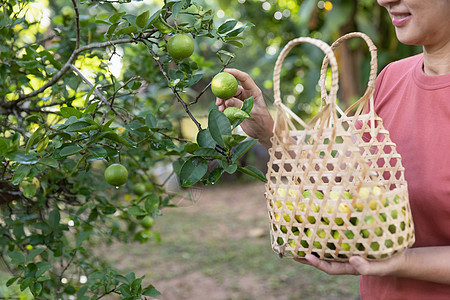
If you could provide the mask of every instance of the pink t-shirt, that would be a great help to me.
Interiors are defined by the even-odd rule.
[[[397,146],[397,150],[401,156],[409,191],[410,201],[416,235],[415,247],[438,246],[450,246],[450,74],[439,76],[428,76],[423,71],[423,55],[421,54],[389,64],[378,76],[375,94],[375,110],[382,119],[385,127],[390,133],[391,139]],[[444,285],[430,282],[394,277],[361,276],[361,298],[365,300],[400,299],[404,300],[450,299],[450,285]]]

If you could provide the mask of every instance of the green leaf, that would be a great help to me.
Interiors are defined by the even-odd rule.
[[[66,118],[68,118],[72,116],[75,116],[76,118],[80,118],[83,116],[82,112],[81,112],[75,108],[71,107],[61,107],[60,110],[61,115]]]
[[[186,0],[180,0],[182,1],[177,1],[172,7],[172,13],[174,18],[176,18],[178,14],[181,10],[185,4]]]
[[[38,161],[37,157],[33,155],[29,154],[25,154],[24,152],[16,151],[12,152],[10,152],[5,155],[5,157],[12,161],[14,161],[23,164],[36,164]]]
[[[141,287],[142,282],[142,278],[138,278],[134,280],[131,285],[131,289],[132,293],[134,293],[135,294],[140,292],[142,288]]]
[[[49,214],[49,223],[51,227],[55,229],[58,228],[60,221],[60,214],[58,209],[53,209]]]
[[[153,297],[157,297],[161,295],[163,295],[152,285],[146,287],[145,288],[142,293],[142,295],[147,296]]]
[[[96,88],[99,83],[100,85],[100,82],[96,82],[95,85],[94,84],[86,95],[85,98],[85,103],[84,107],[85,106],[87,105],[92,94]],[[85,112],[84,112],[85,114],[87,113]],[[112,27],[115,25],[111,26]]]
[[[241,48],[245,45],[243,43],[236,40],[227,40],[226,43],[237,47],[240,48]]]
[[[145,199],[144,206],[147,213],[147,214],[151,214],[157,210],[159,209],[160,201],[160,199],[158,195],[156,194],[151,194]]]
[[[117,28],[119,24],[120,23],[115,23],[111,25],[108,29],[106,34],[109,39],[113,34]],[[91,90],[93,91],[95,87],[95,85]],[[86,99],[89,99],[89,97],[86,97]]]
[[[253,96],[250,97],[244,100],[242,106],[241,105],[241,110],[245,111],[249,116],[253,108],[254,104],[254,100]]]
[[[131,272],[125,275],[125,276],[127,279],[129,284],[130,284],[136,279],[135,274],[134,272]]]
[[[223,34],[230,31],[231,30],[235,27],[238,22],[237,20],[229,20],[219,26],[218,31],[219,34]]]
[[[189,142],[185,144],[184,143],[184,148],[183,148],[185,152],[192,154],[198,149],[199,149],[199,145],[197,143]]]
[[[92,273],[88,276],[88,280],[90,281],[101,280],[105,280],[106,278],[106,277],[105,273],[104,273],[100,271],[97,271]]]
[[[90,236],[91,232],[92,231],[83,231],[79,233],[76,239],[76,247],[79,248],[83,242],[85,240]]]
[[[225,143],[227,149],[231,149],[231,148],[236,146],[248,137],[234,134],[231,136],[224,136],[222,137]]]
[[[231,125],[230,122],[223,112],[222,112],[217,109],[212,109],[209,114],[208,119],[208,128],[210,132],[211,136],[220,146],[225,147],[225,144],[222,138],[223,135],[232,135]]]
[[[127,147],[132,148],[136,147],[135,143],[113,132],[108,132],[106,133],[105,133],[104,137],[117,142]]]
[[[230,174],[231,174],[235,173],[238,167],[237,164],[229,164],[231,165],[227,165],[224,169],[224,171]]]
[[[15,281],[21,277],[19,276],[15,276],[11,278],[6,282],[6,287],[10,287],[13,283],[14,284]]]
[[[220,159],[224,158],[223,156],[214,149],[212,148],[200,148],[193,152],[194,155],[204,157],[211,158],[215,158]]]
[[[23,264],[25,261],[25,257],[22,253],[18,252],[9,252],[8,255],[11,259],[11,263],[14,264]]]
[[[259,141],[255,139],[250,139],[248,140],[243,142],[237,146],[234,150],[232,157],[232,162],[235,162],[241,157],[254,145]]]
[[[25,177],[27,177],[30,172],[32,168],[32,166],[28,165],[21,165],[17,167],[12,178],[12,183],[13,185],[17,185],[20,184]]]
[[[4,139],[0,137],[0,155],[2,155],[6,153],[8,149],[8,145]]]
[[[43,165],[55,168],[59,167],[58,166],[58,161],[52,158],[43,158],[41,159],[40,159],[38,163]]]
[[[66,157],[72,155],[73,155],[82,151],[84,149],[76,145],[68,145],[61,149],[60,154],[61,157]]]
[[[157,123],[158,123],[156,118],[153,114],[149,113],[148,115],[147,113],[145,120],[145,124],[151,129],[155,129],[159,127],[157,127]]]
[[[138,29],[137,28],[136,26],[132,25],[130,26],[128,26],[124,28],[119,29],[116,33],[118,35],[124,35],[134,33],[136,33]]]
[[[246,174],[256,178],[264,182],[267,182],[267,178],[265,176],[260,170],[255,167],[251,166],[246,166],[244,167],[238,167],[238,171],[239,171]]]
[[[210,183],[214,184],[221,177],[225,170],[221,167],[219,167],[210,172],[210,173],[207,180],[208,180],[208,183]]]
[[[51,263],[43,261],[41,262],[39,262],[36,264],[38,268],[38,270],[35,275],[37,277],[43,276],[42,275],[53,267]]]
[[[100,126],[98,125],[93,125],[85,121],[79,121],[69,125],[64,131],[69,132],[87,132],[93,130],[99,129]]]
[[[78,299],[83,296],[84,296],[84,295],[87,291],[89,287],[89,286],[86,285],[82,287],[78,290],[77,295],[77,297]]]
[[[150,12],[151,11],[147,10],[137,16],[135,21],[137,26],[138,26],[143,29],[145,29],[149,18],[150,16]]]
[[[41,254],[45,249],[43,248],[36,248],[29,252],[26,258],[27,263],[28,262],[32,261],[35,257]]]
[[[94,102],[90,104],[86,109],[84,113],[86,116],[86,114],[90,114],[94,113],[97,107],[100,102]]]
[[[45,127],[46,126],[42,125],[36,130],[35,130],[28,140],[26,146],[26,150],[25,148],[26,153],[28,153],[31,147],[38,143],[39,141],[42,137],[45,132]]]
[[[145,209],[139,206],[132,206],[127,210],[129,214],[139,216],[143,215],[147,215],[148,214]]]
[[[210,133],[209,129],[204,129],[200,131],[199,131],[197,135],[197,142],[200,147],[207,148],[215,148],[216,144]]]
[[[118,13],[117,13],[113,15],[109,18],[109,20],[111,23],[115,23],[119,21],[122,16],[126,14],[126,12],[120,12]]]
[[[181,186],[186,187],[190,186],[196,183],[207,173],[208,167],[207,161],[202,158],[197,156],[193,156],[188,159],[183,165],[180,171],[180,178]]]
[[[104,148],[100,147],[95,147],[97,148],[89,148],[88,151],[90,155],[90,156],[87,161],[91,161],[103,159],[107,157],[107,152]]]
[[[35,282],[35,278],[33,277],[27,277],[29,278],[25,278],[20,284],[20,288],[22,292],[23,291],[28,287],[34,282]]]
[[[252,23],[248,22],[246,23],[240,27],[232,31],[227,34],[227,37],[236,36],[238,35],[246,29],[246,28],[256,26]]]

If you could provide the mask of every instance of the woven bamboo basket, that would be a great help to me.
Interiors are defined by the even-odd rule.
[[[376,62],[376,48],[367,36],[360,33],[352,33],[342,37],[330,46],[322,41],[306,37],[300,37],[289,42],[280,53],[274,68],[274,103],[277,109],[267,174],[268,181],[265,193],[270,222],[272,249],[282,257],[303,257],[307,254],[313,254],[322,259],[346,262],[351,256],[358,255],[370,260],[378,260],[389,257],[406,249],[414,244],[414,228],[408,198],[407,184],[404,178],[404,169],[394,143],[389,139],[389,132],[382,126],[382,121],[373,110],[373,94],[377,69]],[[320,111],[310,122],[306,123],[282,103],[280,93],[280,72],[283,61],[293,46],[305,43],[315,45],[325,53],[320,82],[324,105]],[[360,37],[365,40],[371,53],[371,73],[366,94],[344,113],[335,103],[338,86],[338,70],[334,50],[344,41],[353,37]],[[331,87],[328,94],[325,86],[325,74],[329,63],[331,70]],[[347,115],[355,107],[357,112],[352,116]],[[369,102],[370,112],[363,114]]]

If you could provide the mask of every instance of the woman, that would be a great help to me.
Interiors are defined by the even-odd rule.
[[[389,259],[377,262],[369,262],[360,257],[351,257],[348,263],[323,261],[312,255],[298,261],[315,267],[329,274],[350,274],[361,275],[361,299],[450,299],[450,120],[450,0],[378,0],[379,4],[387,9],[391,17],[399,41],[406,44],[423,46],[423,53],[390,64],[378,75],[375,93],[375,111],[383,119],[384,125],[390,132],[391,139],[397,144],[397,151],[401,154],[410,196],[410,201],[416,233],[416,241],[413,247]],[[249,135],[259,139],[266,148],[270,148],[270,138],[272,134],[273,122],[264,103],[261,92],[254,82],[246,73],[233,69],[225,70],[232,74],[240,81],[241,85],[235,97],[227,100],[217,99],[216,103],[221,111],[230,106],[240,107],[242,99],[254,96],[255,104],[252,114],[253,118],[245,121],[242,125],[244,131]]]

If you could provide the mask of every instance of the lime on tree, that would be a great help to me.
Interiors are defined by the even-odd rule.
[[[194,44],[193,40],[189,35],[185,34],[176,34],[169,39],[167,46],[168,53],[176,60],[182,60],[189,57],[193,54],[194,50]]]
[[[141,221],[141,225],[145,228],[147,229],[151,228],[154,224],[154,219],[150,216],[145,216]]]
[[[228,99],[234,96],[236,93],[238,89],[238,83],[235,77],[229,73],[225,72],[221,72],[214,76],[211,83],[211,89],[214,95],[219,98],[224,99]]]
[[[135,183],[131,188],[132,192],[138,196],[142,196],[146,191],[147,189],[144,183]]]
[[[122,185],[127,182],[128,176],[128,171],[126,167],[120,164],[116,163],[115,163],[106,168],[105,173],[104,171],[104,176],[107,183],[114,186],[118,186]]]

